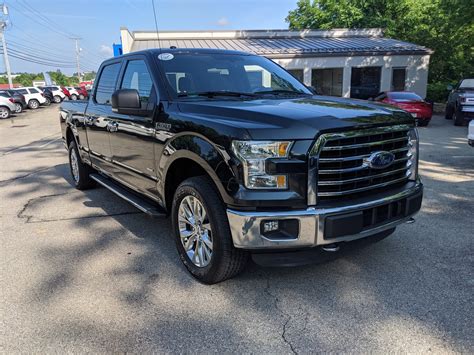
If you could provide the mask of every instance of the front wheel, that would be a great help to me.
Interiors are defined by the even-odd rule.
[[[456,108],[454,111],[453,116],[453,122],[455,126],[462,126],[464,122],[464,119],[462,111],[461,112],[460,108]]]
[[[248,259],[248,253],[238,249],[234,248],[231,235],[225,207],[211,181],[206,177],[201,176],[187,179],[179,185],[175,193],[172,206],[172,220],[176,244],[179,255],[187,270],[198,280],[207,284],[214,284],[233,277],[244,269]]]
[[[23,108],[21,104],[19,103],[15,103],[15,113],[19,114],[20,113],[23,111]]]
[[[446,105],[445,115],[445,119],[450,120],[454,117],[452,117],[453,115],[453,107],[452,109],[451,105]]]
[[[0,118],[2,119],[6,119],[10,117],[10,109],[6,107],[0,107]]]
[[[85,98],[86,97],[82,94],[80,94],[79,97],[80,100],[84,100]]]
[[[75,101],[76,99],[77,101],[77,95],[73,94],[71,96],[71,100]]]

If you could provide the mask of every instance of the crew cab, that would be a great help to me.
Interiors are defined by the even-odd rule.
[[[454,87],[449,84],[447,88],[450,92],[446,106],[446,114],[445,118],[453,120],[454,125],[460,126],[474,118],[474,78],[467,78],[462,80]]]
[[[99,183],[152,216],[170,216],[179,257],[190,273],[200,281],[210,284],[229,279],[243,270],[249,257],[259,264],[296,265],[338,254],[352,246],[378,241],[394,232],[397,225],[411,220],[421,207],[423,187],[418,175],[418,135],[414,119],[410,114],[396,107],[371,102],[315,95],[289,73],[267,58],[240,52],[209,49],[152,49],[109,59],[102,64],[88,101],[62,102],[60,112],[62,136],[68,150],[71,175],[77,189],[87,189]]]

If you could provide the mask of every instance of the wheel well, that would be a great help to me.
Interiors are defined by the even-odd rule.
[[[168,211],[171,211],[172,202],[174,193],[181,182],[182,182],[188,178],[196,176],[201,176],[203,175],[208,176],[207,172],[198,164],[192,160],[187,158],[180,158],[172,163],[168,170],[165,181],[165,195],[166,207]]]
[[[74,136],[71,129],[68,126],[66,133],[66,143],[68,148],[70,144],[70,142],[74,140]]]

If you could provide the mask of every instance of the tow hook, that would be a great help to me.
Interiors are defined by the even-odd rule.
[[[322,250],[323,250],[327,252],[335,252],[339,251],[340,247],[338,244],[334,243],[332,244],[330,244],[322,246]]]
[[[412,217],[410,217],[406,222],[406,224],[411,224],[415,223],[415,219]]]

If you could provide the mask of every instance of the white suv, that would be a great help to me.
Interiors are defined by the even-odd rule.
[[[73,87],[66,87],[70,94],[70,98],[71,100],[75,100],[79,99],[80,95],[78,91]]]
[[[47,101],[43,95],[43,93],[38,88],[32,87],[21,87],[23,88],[19,88],[15,89],[16,91],[25,96],[25,100],[27,104],[30,109],[36,109]]]
[[[50,85],[52,86],[46,86],[42,87],[43,91],[45,89],[49,89],[51,92],[53,96],[53,99],[55,103],[59,103],[63,101],[64,100],[66,96],[61,88],[58,86]]]
[[[11,113],[16,111],[16,107],[14,103],[8,98],[0,96],[0,119],[11,117],[10,116]]]

